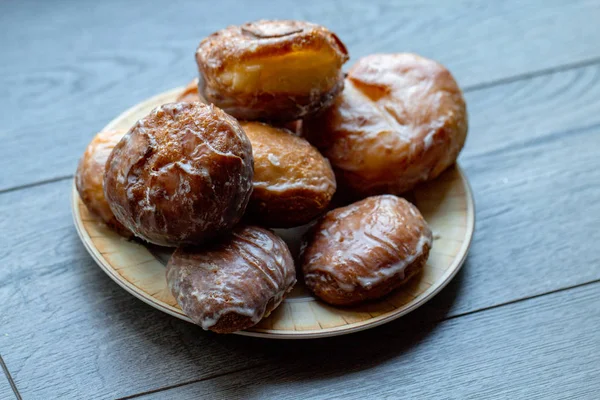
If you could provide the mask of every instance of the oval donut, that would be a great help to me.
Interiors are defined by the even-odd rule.
[[[248,226],[237,226],[231,235],[216,243],[208,246],[191,248],[178,248],[169,260],[166,273],[168,284],[172,293],[185,314],[204,329],[220,333],[229,333],[248,328],[256,324],[278,306],[296,282],[295,269],[291,254],[284,241],[273,233],[263,228]]]
[[[432,234],[430,229],[417,208],[404,199],[391,195],[381,195],[367,198],[351,205],[333,210],[323,216],[307,235],[304,242],[300,260],[306,285],[316,296],[329,303],[336,305],[351,305],[382,297],[399,287],[422,269],[427,260],[432,242]]]

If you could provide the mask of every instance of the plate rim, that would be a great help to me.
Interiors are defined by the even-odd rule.
[[[420,307],[444,289],[460,270],[465,262],[472,242],[475,228],[475,201],[470,183],[460,165],[457,162],[448,168],[456,168],[465,191],[466,206],[466,227],[465,238],[451,264],[437,282],[424,291],[418,299],[405,308],[393,310],[365,321],[356,322],[351,324],[318,330],[289,331],[273,329],[265,329],[255,328],[250,331],[245,330],[233,333],[237,335],[270,339],[312,339],[345,335],[377,327],[401,317]],[[105,264],[106,260],[94,245],[85,227],[81,218],[79,206],[80,198],[73,178],[71,198],[72,217],[79,237],[88,252],[94,260],[107,275],[120,286],[132,295],[147,304],[163,312],[188,322],[193,323],[191,319],[174,307],[163,302],[159,302],[154,298],[125,279],[112,268]],[[131,107],[109,122],[102,130],[111,130],[120,121],[126,118],[142,107],[155,102],[164,97],[180,93],[185,87],[177,87],[151,97]],[[150,254],[152,252],[140,243]]]
[[[371,319],[367,323],[363,321],[352,324],[320,330],[295,331],[291,332],[273,329],[257,329],[253,331],[240,331],[233,333],[238,335],[271,339],[311,339],[338,336],[357,332],[377,327],[401,317],[420,307],[444,289],[460,270],[466,260],[473,238],[475,223],[475,204],[470,184],[460,166],[456,163],[455,167],[459,174],[464,187],[467,204],[467,222],[465,238],[451,265],[437,283],[426,290],[420,298],[409,306],[398,311],[394,310]],[[83,225],[79,209],[79,196],[73,179],[71,200],[72,216],[78,235],[84,246],[95,262],[112,280],[136,298],[153,307],[168,314],[188,322],[193,323],[191,319],[170,305],[158,301],[123,278],[117,275],[115,270],[105,265],[104,259],[96,247],[92,246],[92,241],[87,231]]]

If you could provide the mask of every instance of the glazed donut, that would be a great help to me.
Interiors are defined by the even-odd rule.
[[[211,35],[201,42],[196,53],[196,58],[200,75],[200,92],[209,103],[213,103],[238,119],[255,120],[290,121],[310,115],[331,104],[343,87],[342,65],[348,58],[347,50],[336,35],[322,26],[306,22],[286,20],[278,21],[261,20],[238,26],[232,26]]]
[[[427,260],[432,241],[432,234],[430,229],[417,208],[405,200],[393,195],[381,195],[370,197],[345,207],[330,211],[307,233],[301,252],[300,261],[306,285],[316,296],[328,303],[336,305],[351,305],[382,297],[399,287],[422,269]]]
[[[198,91],[198,79],[196,78],[190,82],[178,96],[176,102],[199,102],[207,103],[205,99],[201,98]],[[285,121],[278,123],[273,123],[273,126],[284,128],[290,131],[296,135],[300,135],[301,131],[301,120],[294,120],[292,121]]]
[[[119,222],[114,215],[105,197],[103,187],[103,179],[106,162],[113,149],[126,132],[122,131],[104,131],[97,134],[89,144],[79,162],[75,177],[75,182],[77,190],[81,199],[91,214],[121,235],[127,238],[131,237],[132,233]]]
[[[169,288],[183,311],[193,321],[204,329],[220,333],[229,333],[248,328],[256,324],[280,304],[285,296],[292,288],[296,281],[293,259],[284,241],[273,233],[263,228],[237,226],[231,235],[220,242],[203,248],[178,248],[168,262],[166,275]]]
[[[216,107],[196,102],[192,103],[171,103],[157,107],[148,115],[137,122],[116,146],[107,161],[104,179],[104,191],[111,209],[119,221],[141,239],[161,246],[197,245],[210,238],[230,230],[243,216],[252,188],[253,164],[251,144],[237,121]]]
[[[413,54],[377,54],[362,58],[351,68],[346,79],[345,88],[332,107],[320,115],[303,121],[303,135],[329,159],[336,173],[338,184],[343,191],[356,198],[385,193],[400,194],[411,189],[418,183],[435,178],[455,161],[464,144],[467,132],[467,115],[465,102],[460,89],[448,70],[438,63]]]
[[[269,227],[286,228],[302,225],[311,221],[326,209],[336,189],[335,177],[328,161],[312,146],[305,140],[284,129],[257,122],[240,122],[252,145],[254,161],[254,170],[253,189],[246,215],[255,223]]]

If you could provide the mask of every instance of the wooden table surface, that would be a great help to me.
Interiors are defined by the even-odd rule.
[[[345,0],[326,2],[319,0],[256,2],[231,1],[56,1],[0,0],[0,236],[0,398],[49,399],[138,398],[142,399],[217,398],[295,399],[299,398],[598,399],[600,395],[600,2],[580,0],[435,1]],[[72,220],[69,200],[72,177],[78,158],[93,135],[118,113],[152,95],[188,82],[196,73],[193,53],[200,39],[221,27],[261,18],[295,18],[324,24],[339,34],[355,60],[369,53],[411,51],[437,60],[449,67],[465,91],[470,117],[469,140],[459,160],[473,186],[477,211],[475,237],[467,262],[452,283],[428,304],[404,318],[375,329],[342,337],[305,341],[274,341],[235,336],[218,336],[157,311],[122,290],[95,265],[78,238]]]

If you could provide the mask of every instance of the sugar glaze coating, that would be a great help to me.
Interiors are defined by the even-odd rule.
[[[200,43],[196,55],[200,78],[199,86],[200,92],[207,101],[220,107],[236,118],[250,120],[290,121],[312,114],[331,104],[335,97],[343,88],[342,64],[348,59],[347,49],[336,35],[322,26],[306,22],[286,20],[277,21],[261,20],[237,26],[232,26],[212,34]]]
[[[167,280],[171,291],[185,314],[204,329],[222,333],[228,333],[248,328],[256,324],[278,306],[296,282],[295,269],[291,254],[284,241],[273,233],[263,228],[247,226],[238,226],[230,236],[215,244],[199,248],[177,248],[167,266]]]
[[[241,125],[253,146],[254,168],[253,190],[248,207],[247,214],[255,222],[265,226],[280,228],[298,226],[308,223],[325,210],[334,194],[336,189],[335,177],[329,163],[318,151],[305,140],[282,128],[278,128],[259,122],[242,122]]]
[[[375,54],[360,59],[349,71],[342,94],[337,98],[333,106],[317,117],[303,120],[303,135],[329,159],[335,171],[340,188],[355,198],[384,193],[401,194],[413,188],[417,183],[435,178],[455,161],[464,144],[468,126],[465,102],[460,89],[449,71],[434,61],[412,54]]]
[[[194,245],[200,244],[205,240],[228,231],[239,221],[245,210],[252,188],[253,162],[250,142],[236,120],[217,108],[200,103],[171,103],[157,107],[146,117],[137,122],[114,149],[107,162],[104,183],[105,194],[111,208],[117,219],[137,236],[149,242],[163,246]]]
[[[332,304],[345,305],[360,303],[366,300],[382,297],[398,287],[422,269],[427,259],[432,242],[432,234],[430,229],[417,208],[402,198],[391,195],[382,195],[370,197],[345,207],[333,210],[324,215],[308,234],[305,240],[300,259],[306,285],[320,298]]]

